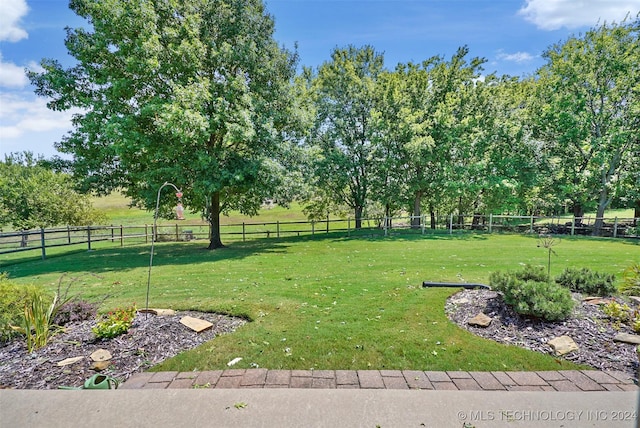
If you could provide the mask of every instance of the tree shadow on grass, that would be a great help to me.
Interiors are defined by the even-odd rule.
[[[106,248],[101,248],[89,251],[85,250],[73,250],[48,256],[44,261],[38,256],[26,256],[22,258],[0,263],[0,272],[7,272],[11,278],[16,278],[55,273],[70,273],[91,272],[97,274],[108,272],[125,272],[150,266],[150,245],[137,245],[128,247]],[[286,253],[287,243],[271,240],[267,242],[235,243],[221,249],[213,250],[208,250],[204,243],[156,243],[154,248],[153,267],[189,265],[211,263],[232,259],[237,260],[246,258],[259,253]]]

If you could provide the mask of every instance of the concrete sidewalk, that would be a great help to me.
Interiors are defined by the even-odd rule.
[[[477,372],[455,371],[446,372],[401,370],[299,370],[232,369],[226,370],[191,372],[147,372],[135,374],[122,385],[119,389],[201,389],[260,388],[323,389],[395,389],[501,391],[551,391],[564,392],[623,391],[638,391],[638,387],[630,376],[623,372],[615,371],[578,370],[527,372]]]
[[[458,391],[367,389],[348,390],[326,389],[237,389],[96,390],[72,391],[48,390],[0,390],[0,427],[44,427],[48,428],[99,427],[306,427],[435,427],[439,428],[522,427],[636,427],[638,392],[550,392]]]

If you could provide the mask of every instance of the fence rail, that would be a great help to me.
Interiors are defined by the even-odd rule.
[[[382,217],[362,219],[362,227],[355,230],[355,221],[351,218],[317,221],[303,221],[240,223],[221,225],[221,233],[227,241],[294,236],[324,234],[335,232],[346,232],[347,236],[368,234],[387,236],[397,234],[453,233],[462,230],[493,233],[518,233],[588,235],[594,233],[596,218],[588,217],[577,219],[562,217],[518,216],[496,215],[449,215],[431,217],[426,216]],[[207,223],[182,223],[158,225],[155,231],[152,225],[114,226],[77,226],[0,233],[0,254],[40,250],[42,258],[46,258],[47,249],[72,245],[85,246],[90,251],[98,242],[122,246],[150,242],[151,238],[157,241],[187,241],[209,239],[210,231]],[[640,238],[640,218],[606,218],[600,232],[600,236],[620,238]]]

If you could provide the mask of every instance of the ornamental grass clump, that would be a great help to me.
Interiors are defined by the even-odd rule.
[[[555,283],[546,281],[547,276],[543,267],[534,267],[527,265],[522,270],[505,272],[493,272],[490,276],[490,284],[493,289],[502,293],[505,302],[521,315],[536,317],[548,321],[559,321],[569,318],[572,312],[574,304],[569,290]]]
[[[118,308],[108,314],[91,329],[98,339],[108,339],[116,337],[127,332],[133,323],[137,310],[135,304],[124,308]]]

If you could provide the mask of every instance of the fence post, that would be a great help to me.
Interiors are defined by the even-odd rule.
[[[277,220],[277,238],[280,238],[280,227],[279,220]]]
[[[575,232],[575,217],[576,216],[572,217],[571,230],[571,236],[574,236]]]
[[[87,226],[88,247],[88,251],[91,251],[91,227],[89,226]]]
[[[449,225],[449,234],[452,234],[453,224],[453,213],[450,214]]]
[[[421,224],[421,230],[423,236],[425,233],[425,225],[426,221],[425,218],[425,214],[421,215],[421,220],[420,218]]]
[[[312,237],[315,233],[315,221],[313,221],[311,222],[312,232]]]
[[[69,246],[71,244],[71,240],[70,227],[71,226],[67,225],[67,232],[68,238],[68,242]]]
[[[330,217],[328,213],[327,217],[326,228],[326,232],[328,235],[329,231],[329,227]]]
[[[350,237],[350,217],[348,217],[348,237]]]
[[[616,238],[617,236],[617,234],[618,220],[616,216],[614,220],[613,237]]]
[[[112,244],[114,240],[114,227],[112,223],[111,225],[111,240]]]
[[[145,243],[148,243],[148,226],[149,225],[145,224]]]
[[[177,243],[179,240],[179,230],[177,222],[175,225],[176,241]]]
[[[490,213],[489,218],[489,232],[491,235],[492,231],[492,223],[493,217],[492,213]]]
[[[123,247],[124,237],[123,230],[123,226],[121,223],[120,228],[120,243],[121,247]],[[113,228],[112,230],[112,235],[113,233]]]
[[[44,228],[41,228],[41,233],[40,231],[41,237],[41,243],[42,259],[43,261],[46,257],[45,236],[45,232]]]
[[[243,222],[242,225],[242,239],[244,243],[246,239],[245,232],[245,222]]]
[[[530,220],[530,232],[532,235],[533,231],[534,217],[532,213]]]
[[[385,214],[383,222],[384,237],[388,236],[388,218]]]

